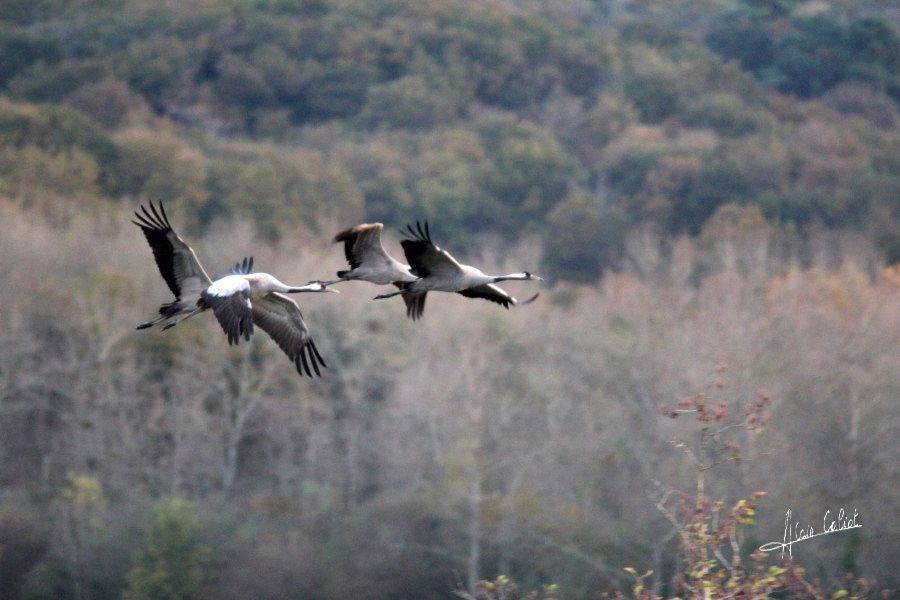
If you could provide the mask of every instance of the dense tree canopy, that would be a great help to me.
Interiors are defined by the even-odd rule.
[[[92,197],[154,196],[183,201],[202,227],[217,217],[239,214],[257,218],[264,234],[278,237],[302,222],[317,223],[347,206],[353,215],[400,225],[418,217],[439,221],[449,238],[464,241],[491,231],[510,238],[539,231],[542,220],[575,193],[601,197],[593,211],[615,210],[626,229],[652,222],[664,231],[697,233],[718,205],[735,202],[759,206],[768,218],[804,226],[813,222],[876,234],[883,252],[897,260],[897,197],[879,190],[895,188],[899,171],[879,166],[897,162],[900,39],[893,24],[872,11],[789,2],[763,3],[727,2],[705,16],[699,39],[680,3],[665,10],[628,2],[577,9],[564,2],[519,7],[462,2],[348,1],[187,2],[158,6],[139,0],[87,4],[57,0],[11,6],[0,29],[0,82],[7,188],[20,196],[28,176],[12,163],[53,162],[75,179],[71,185],[46,184],[55,190],[82,190]],[[621,267],[615,250],[583,257],[593,265],[559,270],[554,276],[565,278]],[[278,211],[241,208],[252,195],[257,203],[278,203]],[[356,163],[366,154],[385,164],[377,169]],[[319,192],[338,195],[330,208],[316,199]],[[299,172],[315,184],[292,185]],[[237,153],[229,139],[248,139]],[[62,17],[67,8],[78,11],[78,19]]]

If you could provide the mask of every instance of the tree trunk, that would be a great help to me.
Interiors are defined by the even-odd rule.
[[[477,466],[476,465],[469,496],[470,519],[469,524],[469,548],[467,564],[467,583],[470,594],[475,595],[478,582],[480,578],[479,568],[481,557],[481,503],[482,499],[480,478]]]

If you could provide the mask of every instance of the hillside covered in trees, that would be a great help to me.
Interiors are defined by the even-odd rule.
[[[502,573],[527,590],[558,583],[561,598],[586,598],[632,585],[625,566],[654,570],[643,583],[656,594],[675,595],[673,579],[685,570],[677,535],[663,510],[667,490],[692,489],[696,478],[671,440],[693,439],[691,425],[661,409],[702,393],[718,406],[772,402],[764,436],[751,427],[726,442],[742,449],[710,472],[706,493],[731,503],[764,489],[755,522],[736,544],[746,553],[780,534],[786,508],[813,522],[829,509],[858,507],[866,527],[794,548],[810,579],[840,586],[841,573],[896,589],[898,499],[900,363],[900,9],[887,1],[375,0],[5,0],[0,11],[0,490],[0,599],[209,598],[444,598]],[[400,301],[369,302],[377,287],[347,284],[339,297],[303,299],[302,307],[330,367],[321,381],[300,380],[267,338],[229,349],[212,319],[196,319],[167,333],[133,331],[167,297],[147,247],[128,215],[147,199],[163,201],[212,274],[253,253],[260,268],[291,282],[330,277],[343,263],[333,233],[361,221],[383,221],[388,249],[398,255],[396,230],[408,222],[429,219],[437,243],[490,269],[535,270],[549,281],[538,303],[508,312],[457,298],[434,298],[421,323],[406,322]]]
[[[371,219],[398,226],[419,215],[440,223],[449,239],[468,243],[473,235],[538,236],[546,242],[546,268],[559,279],[594,280],[605,268],[627,268],[626,234],[647,224],[664,234],[697,233],[720,206],[731,203],[757,207],[769,222],[791,226],[802,238],[815,226],[853,230],[871,238],[890,262],[900,259],[898,113],[900,97],[900,37],[880,4],[769,2],[674,2],[658,7],[626,2],[568,3],[341,1],[312,0],[149,2],[130,0],[85,3],[50,0],[7,3],[0,34],[0,70],[3,192],[30,205],[35,195],[82,197],[80,205],[145,196],[182,203],[199,228],[219,219],[248,218],[269,239],[337,220]]]

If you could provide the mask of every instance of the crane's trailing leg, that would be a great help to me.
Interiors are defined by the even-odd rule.
[[[150,321],[141,324],[136,327],[136,329],[143,329],[151,327],[154,325],[179,314],[182,310],[179,303],[179,299],[171,303],[162,305],[159,310],[160,315],[156,318]]]
[[[201,312],[207,308],[205,307],[198,307],[183,317],[175,321],[170,322],[161,328],[164,331],[173,327],[177,325],[191,317]]]
[[[311,284],[316,283],[320,283],[324,286],[328,287],[327,286],[346,281],[350,280],[342,278],[340,279],[326,281],[312,280],[308,282]],[[346,273],[346,271],[339,271],[338,275],[340,278],[342,273]]]
[[[150,321],[139,324],[139,325],[135,328],[139,330],[148,328],[168,318],[164,315],[162,315]]]
[[[392,297],[406,293],[404,289],[399,291],[393,292],[379,295],[373,298],[374,299],[384,299]]]

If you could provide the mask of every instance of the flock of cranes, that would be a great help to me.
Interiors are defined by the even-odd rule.
[[[428,223],[410,226],[401,243],[408,264],[401,263],[388,254],[381,242],[382,223],[362,224],[339,233],[333,242],[343,242],[346,258],[351,268],[337,272],[338,279],[329,281],[316,280],[302,286],[289,286],[268,273],[253,272],[253,258],[247,256],[228,273],[212,280],[205,271],[191,248],[174,232],[161,202],[156,205],[150,202],[148,208],[142,205],[133,222],[141,228],[151,248],[160,272],[176,299],[161,306],[157,317],[137,326],[141,330],[159,324],[166,330],[191,317],[210,309],[226,334],[229,344],[238,344],[241,338],[249,340],[255,326],[265,330],[286,354],[301,375],[321,375],[320,367],[326,366],[312,339],[309,329],[296,302],[286,294],[305,293],[340,292],[328,286],[344,281],[365,281],[380,285],[394,285],[398,290],[374,297],[380,299],[401,295],[406,305],[407,315],[414,320],[422,317],[427,293],[433,291],[457,293],[470,298],[482,298],[506,307],[533,302],[538,294],[520,302],[495,284],[507,280],[543,280],[527,271],[501,275],[489,275],[474,267],[461,264],[448,252],[435,245],[431,239]]]

